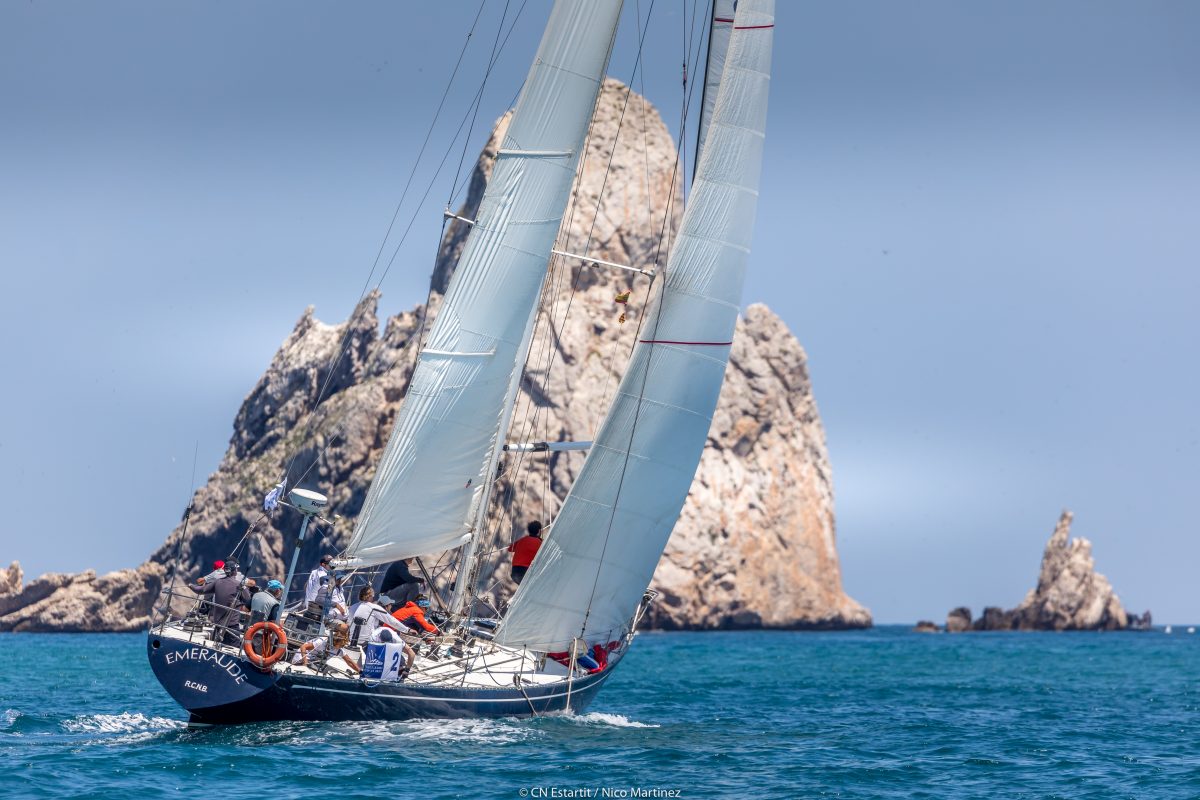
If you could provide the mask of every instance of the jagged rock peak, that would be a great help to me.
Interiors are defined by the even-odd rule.
[[[1128,624],[1126,613],[1107,578],[1095,570],[1091,542],[1081,536],[1071,539],[1070,532],[1073,515],[1069,510],[1064,510],[1045,548],[1037,587],[1030,592],[1014,612],[1016,626],[1025,629],[1080,630],[1125,628]]]
[[[1115,630],[1129,627],[1128,616],[1107,578],[1096,571],[1089,540],[1081,537],[1071,539],[1070,532],[1073,514],[1064,509],[1045,547],[1037,585],[1015,609],[1005,610],[998,607],[987,607],[980,618],[972,623],[969,608],[954,609],[947,618],[947,630],[953,632],[965,630]],[[1151,615],[1146,612],[1145,620],[1148,628]]]

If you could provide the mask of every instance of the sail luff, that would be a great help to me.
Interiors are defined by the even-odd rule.
[[[695,153],[693,157],[698,167],[703,151],[708,129],[717,99],[721,77],[727,57],[730,38],[733,31],[735,10],[738,0],[713,0],[706,65],[700,115],[697,132],[697,140]]]
[[[521,369],[521,343],[538,300],[607,62],[622,4],[621,0],[557,0],[516,106],[473,225],[410,382],[409,388],[343,559],[346,565],[365,566],[454,547],[468,541],[472,506],[482,502],[489,478],[488,469],[514,371]]]
[[[651,578],[688,493],[707,438],[728,361],[752,235],[763,147],[774,18],[773,0],[740,0],[711,120],[693,188],[665,274],[657,311],[652,313],[588,457],[497,632],[497,643],[547,650],[564,650],[578,637],[592,644],[618,638],[624,633]]]

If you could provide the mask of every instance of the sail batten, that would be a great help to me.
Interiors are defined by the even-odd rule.
[[[589,643],[608,642],[626,632],[685,501],[707,439],[731,349],[753,229],[763,148],[774,16],[773,0],[738,0],[709,120],[702,125],[703,143],[689,201],[664,274],[665,279],[594,445],[496,634],[498,644],[562,651],[580,637]]]
[[[498,438],[508,390],[524,356],[520,346],[533,318],[607,63],[622,4],[621,0],[560,0],[556,1],[457,266],[414,373],[342,563],[365,566],[457,547],[470,529],[470,514],[485,495],[491,451]]]

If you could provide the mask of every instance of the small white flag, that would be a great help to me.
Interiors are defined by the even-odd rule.
[[[286,482],[286,478],[278,484],[266,495],[263,505],[264,511],[271,512],[277,507],[285,490]]]

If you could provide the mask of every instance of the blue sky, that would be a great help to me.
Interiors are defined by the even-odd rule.
[[[1200,558],[1193,499],[1200,494],[1200,425],[1195,421],[1200,187],[1200,6],[1184,2],[864,2],[832,4],[780,2],[765,172],[746,302],[768,301],[806,346],[833,462],[844,585],[884,623],[939,618],[955,604],[1014,606],[1036,579],[1041,548],[1063,506],[1076,511],[1076,533],[1092,538],[1097,562],[1131,609],[1151,608],[1160,622],[1197,620],[1193,566]],[[186,504],[198,441],[198,482],[217,466],[238,406],[308,303],[324,321],[341,321],[355,303],[476,8],[476,3],[13,2],[0,5],[0,339],[5,391],[0,394],[0,480],[8,499],[0,530],[0,560],[19,559],[29,573],[134,566],[162,541]],[[417,220],[383,287],[385,313],[422,301],[449,183],[441,179],[424,207],[404,206]],[[528,0],[497,65],[466,152],[469,164],[528,67],[549,2]],[[656,0],[643,77],[645,91],[677,129],[683,9],[692,3]],[[441,157],[479,80],[504,3],[487,5],[432,145]],[[629,81],[635,56],[634,2],[628,2],[610,73]]]

